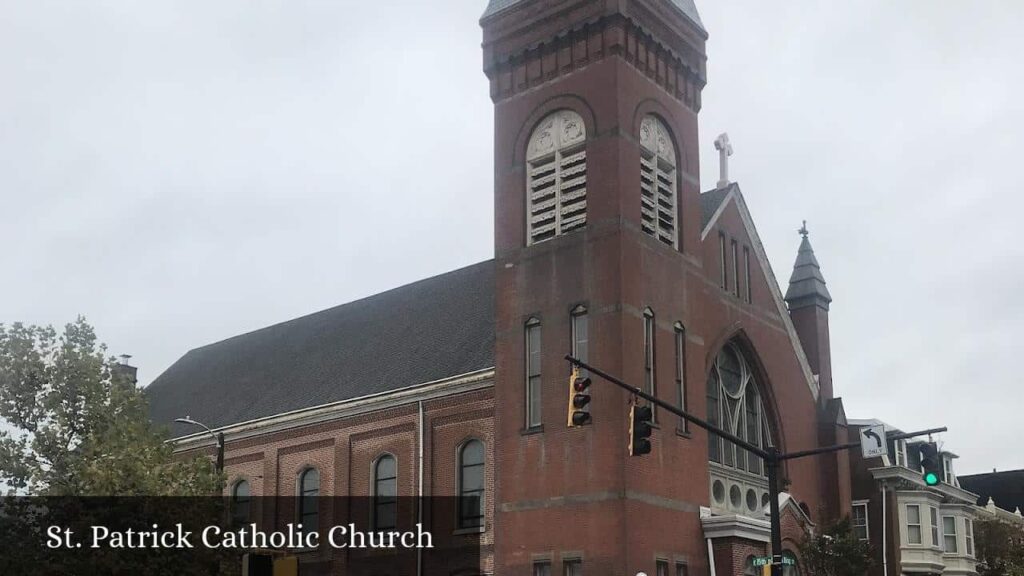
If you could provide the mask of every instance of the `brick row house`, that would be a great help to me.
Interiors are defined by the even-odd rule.
[[[981,558],[975,541],[975,523],[984,520],[995,520],[1020,525],[1024,523],[1014,499],[1024,496],[1024,471],[958,476],[955,469],[956,454],[939,443],[940,483],[928,487],[924,480],[919,447],[926,442],[925,438],[888,440],[888,455],[864,459],[859,451],[850,452],[852,496],[851,521],[858,536],[871,544],[875,561],[870,576],[885,576],[889,574],[924,575],[976,575]],[[905,431],[875,419],[854,420],[848,421],[851,435],[866,427],[883,426],[887,434],[897,434]]]
[[[305,510],[301,496],[371,496],[386,506],[391,496],[473,496],[458,512],[460,534],[480,540],[485,557],[470,572],[514,575],[647,574],[662,576],[754,573],[753,558],[768,553],[767,479],[760,459],[660,410],[650,455],[631,457],[627,452],[629,394],[600,381],[593,383],[592,424],[570,429],[566,423],[569,352],[759,446],[799,451],[848,440],[843,404],[833,393],[828,330],[829,293],[805,231],[785,297],[777,282],[739,186],[727,178],[702,193],[698,165],[698,115],[706,79],[705,30],[692,0],[491,0],[482,18],[484,68],[494,106],[494,259],[190,351],[147,388],[155,421],[170,424],[180,453],[213,452],[210,436],[172,421],[186,415],[226,435],[227,492],[240,500],[261,495],[295,496],[294,508],[251,510],[254,521],[274,523],[284,516],[325,525],[335,521],[330,510]],[[784,553],[799,562],[798,544],[806,531],[851,511],[850,462],[846,453],[787,461],[781,469]],[[347,557],[322,548],[301,555],[305,573],[343,573]]]

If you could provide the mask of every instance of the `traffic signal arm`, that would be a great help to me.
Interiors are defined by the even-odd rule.
[[[655,397],[639,388],[631,386],[620,380],[569,355],[565,355],[565,359],[578,369],[585,369],[589,373],[600,377],[624,389],[641,398],[645,399],[663,409],[682,418],[747,450],[762,458],[767,458],[768,454],[764,449],[748,442],[732,434]]]

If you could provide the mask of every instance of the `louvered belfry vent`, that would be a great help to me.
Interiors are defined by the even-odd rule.
[[[676,246],[677,239],[676,180],[676,156],[672,139],[666,126],[655,116],[647,116],[642,120],[640,132],[641,164],[641,226],[645,232],[672,246]]]
[[[582,228],[586,225],[586,131],[582,118],[573,111],[561,110],[551,114],[541,121],[531,136],[527,150],[528,188],[528,244],[534,244],[571,231]]]

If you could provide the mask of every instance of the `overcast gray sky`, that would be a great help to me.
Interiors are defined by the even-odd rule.
[[[147,384],[188,349],[492,257],[492,110],[481,66],[479,19],[486,0],[356,2],[341,0],[103,1],[0,0],[0,321],[63,324],[84,313],[114,353],[129,353]],[[834,300],[831,316],[834,374],[850,418],[877,417],[905,429],[947,424],[946,446],[960,454],[959,473],[1024,467],[1019,331],[1024,327],[1024,243],[1018,242],[1021,154],[1024,150],[1024,1],[861,0],[857,2],[697,0],[711,39],[702,117],[702,179],[706,190],[718,179],[714,135],[728,130],[736,151],[730,175],[741,184],[780,281],[786,283],[798,244],[799,221],[805,219]]]

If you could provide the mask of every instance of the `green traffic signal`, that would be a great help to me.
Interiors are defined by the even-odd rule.
[[[934,442],[927,442],[919,445],[920,463],[923,474],[922,478],[927,486],[935,486],[939,484],[942,471],[942,464],[938,453],[937,446]]]

